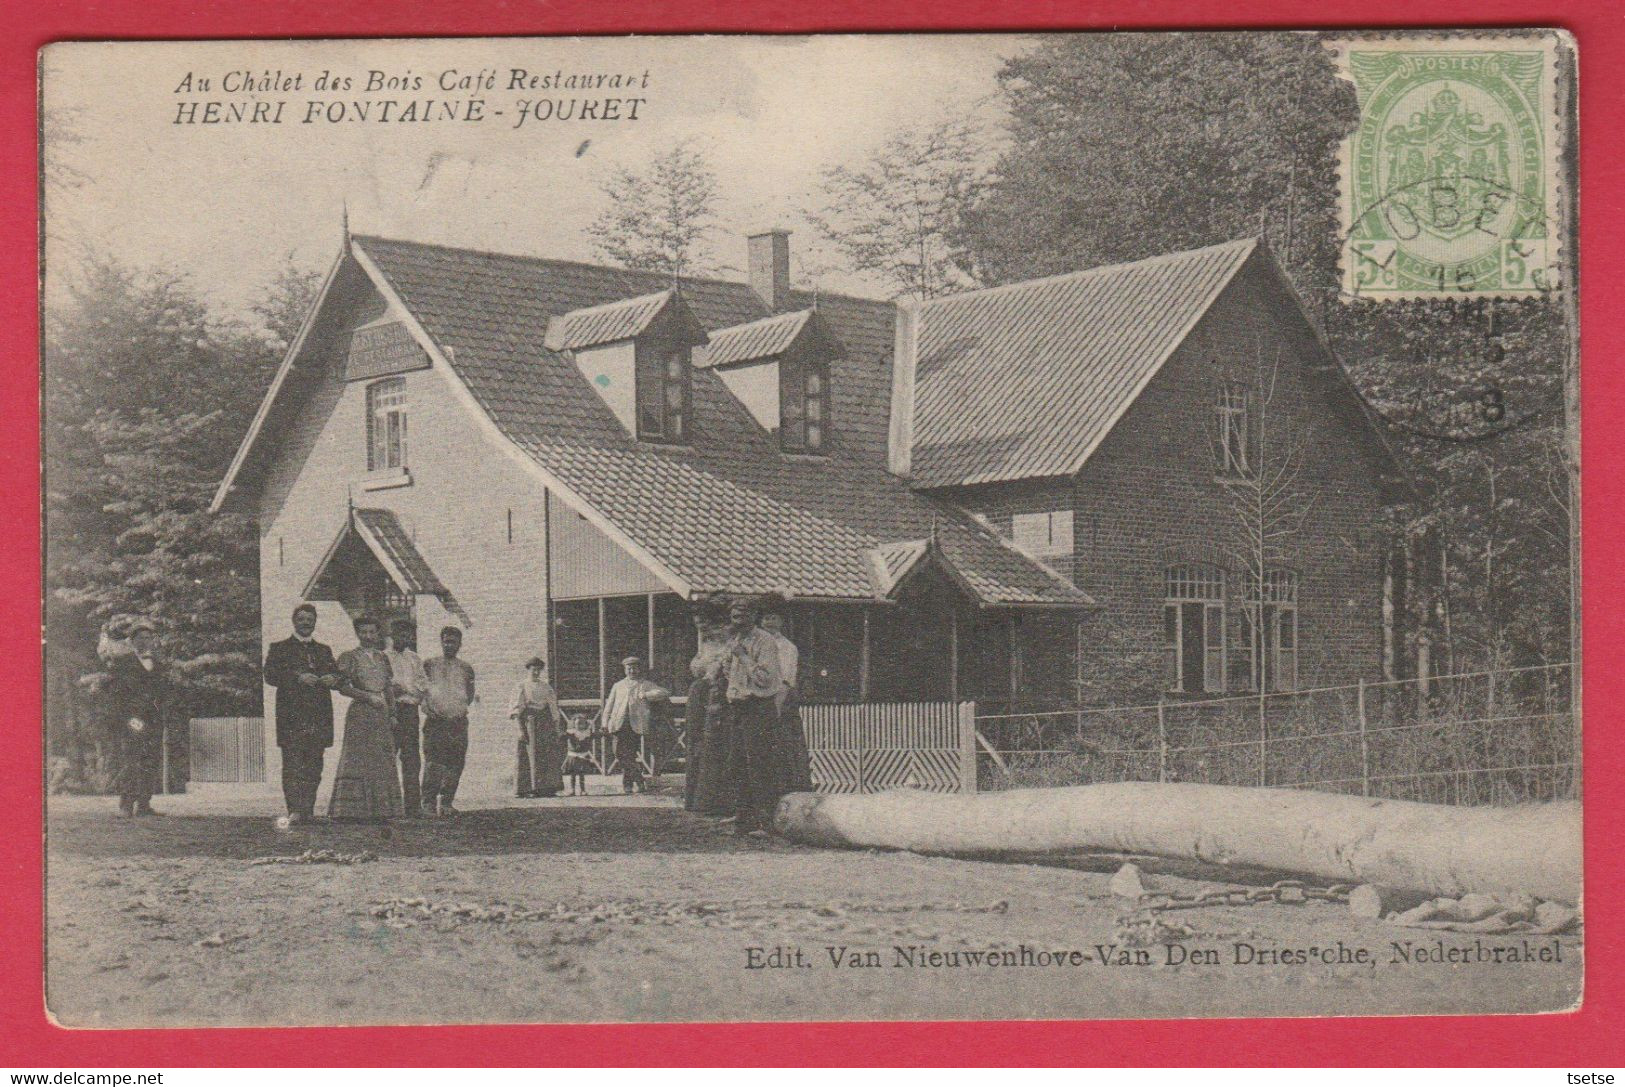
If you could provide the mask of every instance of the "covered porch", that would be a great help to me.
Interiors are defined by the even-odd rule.
[[[977,606],[941,571],[925,570],[886,601],[790,600],[784,608],[787,634],[800,650],[798,685],[803,706],[841,706],[974,703],[985,712],[1069,705],[1076,699],[1082,613],[1075,609]],[[699,647],[693,604],[671,591],[551,600],[549,631],[553,681],[566,712],[589,717],[596,715],[610,687],[623,675],[619,661],[634,653],[648,662],[650,677],[674,695],[673,733],[654,751],[644,749],[646,770],[676,769],[686,752],[684,721],[690,662]],[[606,750],[599,761],[606,773],[612,769]]]

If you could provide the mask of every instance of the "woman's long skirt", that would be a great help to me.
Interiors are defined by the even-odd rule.
[[[701,814],[732,815],[737,807],[738,783],[733,780],[731,765],[733,732],[732,717],[725,702],[709,683],[696,683],[690,690],[690,712],[689,735],[691,767],[688,780],[692,782],[692,803],[685,795],[685,806]],[[702,708],[697,714],[693,708],[697,705]]]
[[[813,785],[810,773],[810,756],[796,693],[790,692],[778,717],[778,724],[780,745],[782,784],[785,792],[812,792]]]
[[[519,756],[521,763],[517,779],[521,794],[528,792],[548,796],[556,795],[563,790],[562,768],[565,751],[562,736],[558,733],[552,716],[544,712],[527,710],[521,716],[522,735],[519,742]]]
[[[697,811],[696,799],[699,780],[699,769],[703,759],[703,735],[707,716],[705,702],[709,696],[710,684],[706,679],[697,679],[688,688],[684,725],[686,740],[684,795],[684,808],[689,811]]]
[[[333,819],[378,821],[403,815],[402,799],[388,709],[356,700],[351,703],[345,719],[342,747],[329,806],[329,817]]]

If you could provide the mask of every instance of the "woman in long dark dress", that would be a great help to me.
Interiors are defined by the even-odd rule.
[[[382,650],[379,624],[365,615],[353,622],[360,646],[338,656],[339,692],[352,700],[345,718],[342,747],[329,806],[329,817],[334,820],[379,822],[404,815],[392,729],[392,674],[390,662]]]
[[[544,677],[546,665],[540,657],[533,657],[526,663],[527,677],[519,682],[512,701],[509,715],[518,725],[520,732],[517,745],[516,794],[522,798],[555,797],[563,791],[564,719],[553,688]]]
[[[691,682],[686,707],[686,729],[688,749],[685,783],[685,808],[702,814],[727,815],[734,811],[736,790],[729,774],[730,741],[731,737],[726,700],[725,670],[728,658],[726,615],[720,606],[708,603],[702,607],[695,620],[699,635],[699,648],[691,663]]]

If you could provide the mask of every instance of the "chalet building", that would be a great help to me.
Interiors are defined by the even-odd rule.
[[[414,617],[427,655],[441,625],[459,625],[484,696],[474,709],[468,781],[496,789],[513,770],[507,697],[527,658],[541,652],[564,699],[589,708],[615,679],[624,654],[645,655],[657,679],[681,691],[696,641],[689,602],[709,594],[778,592],[788,598],[805,702],[977,701],[981,705],[1070,705],[1143,680],[1172,698],[1335,682],[1376,673],[1382,646],[1376,519],[1395,469],[1392,458],[1265,247],[1251,240],[908,305],[792,289],[787,232],[749,238],[749,283],[658,275],[365,236],[349,236],[214,499],[258,518],[264,640],[283,637],[295,603],[316,602],[325,641],[351,646],[350,614]],[[1262,577],[1237,494],[1285,478],[1288,531],[1270,530]],[[1130,676],[1132,661],[1150,661],[1150,680]]]

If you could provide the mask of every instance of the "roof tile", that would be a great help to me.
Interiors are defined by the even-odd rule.
[[[1255,249],[1256,240],[1247,240],[938,299],[923,304],[919,314],[912,475],[914,485],[927,488],[1074,474]]]
[[[479,403],[515,444],[697,591],[748,592],[785,591],[804,597],[874,599],[871,550],[887,542],[927,537],[935,524],[939,547],[986,604],[1090,604],[1074,585],[1004,546],[992,532],[949,504],[918,494],[884,468],[894,311],[892,304],[822,294],[817,310],[848,351],[832,368],[831,385],[835,427],[827,458],[786,457],[714,373],[695,371],[693,443],[685,446],[653,445],[631,439],[571,362],[545,345],[550,318],[654,292],[663,285],[663,276],[559,261],[496,255],[358,235],[353,241],[369,255],[431,337],[452,352],[452,364]],[[770,316],[745,284],[695,278],[682,282],[682,297],[705,329],[721,330]]]

